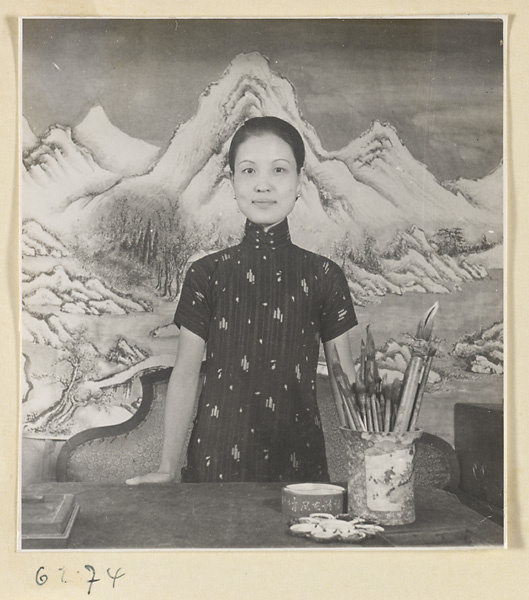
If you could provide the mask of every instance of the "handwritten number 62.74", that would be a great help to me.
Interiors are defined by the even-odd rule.
[[[96,569],[91,565],[85,565],[85,568],[90,575],[90,579],[87,580],[88,586],[87,592],[89,596],[91,592],[93,584],[102,581],[96,577]],[[44,571],[45,567],[42,566],[37,570],[35,578],[37,585],[41,586],[45,585],[49,578],[47,574]],[[118,578],[124,577],[125,573],[120,574],[121,568],[118,568],[114,574],[111,573],[109,568],[107,568],[106,572],[108,576],[112,581],[112,587],[114,590]],[[61,577],[61,582],[68,583],[65,574],[66,572],[64,568],[57,569],[62,572]]]

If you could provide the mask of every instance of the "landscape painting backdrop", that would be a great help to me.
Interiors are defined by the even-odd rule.
[[[294,243],[333,258],[345,271],[360,323],[350,338],[356,356],[367,324],[372,326],[380,366],[389,377],[403,376],[419,317],[436,301],[440,302],[434,333],[441,345],[432,370],[419,425],[453,443],[453,405],[456,401],[503,402],[503,23],[499,20],[206,20],[24,19],[21,137],[22,367],[21,425],[24,436],[63,440],[86,428],[123,422],[132,416],[141,402],[140,374],[173,365],[179,333],[172,321],[185,271],[194,259],[239,241],[245,223],[234,200],[226,161],[231,135],[249,117],[273,114],[294,124],[302,134],[307,152],[302,194],[289,220]]]

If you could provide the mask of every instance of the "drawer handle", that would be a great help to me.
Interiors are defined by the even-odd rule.
[[[474,476],[477,481],[481,481],[484,479],[485,475],[485,469],[483,465],[475,461],[472,467],[472,472]]]

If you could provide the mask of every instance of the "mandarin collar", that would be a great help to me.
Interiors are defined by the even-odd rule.
[[[290,232],[287,217],[284,220],[265,231],[262,225],[256,224],[247,219],[245,227],[245,232],[242,241],[243,245],[252,247],[257,250],[262,249],[275,250],[291,244]]]

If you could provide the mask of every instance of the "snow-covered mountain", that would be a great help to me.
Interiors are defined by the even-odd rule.
[[[21,239],[21,250],[23,256],[47,256],[57,258],[62,258],[68,256],[70,252],[56,236],[47,231],[37,222],[33,220],[27,220],[22,224]]]
[[[72,333],[64,321],[58,315],[51,313],[47,315],[36,315],[28,311],[24,311],[22,317],[22,323],[21,334],[23,343],[32,343],[51,347],[56,349],[60,349],[62,345],[72,339]]]
[[[319,162],[311,151],[324,152],[315,133],[300,116],[293,88],[287,80],[271,72],[267,61],[258,53],[237,56],[219,82],[211,85],[200,98],[197,114],[177,129],[168,148],[152,170],[144,176],[125,179],[113,188],[97,197],[82,210],[84,214],[99,213],[100,207],[125,199],[147,211],[169,200],[176,201],[199,221],[209,221],[220,216],[224,229],[239,229],[244,219],[237,212],[225,166],[229,140],[236,129],[248,117],[264,114],[275,114],[295,123],[311,142],[308,146],[307,169]],[[299,220],[294,214],[294,221],[304,221],[304,227],[317,226],[329,220],[324,210],[316,186],[308,179],[302,202],[298,203]]]
[[[27,151],[35,147],[38,143],[38,138],[33,131],[27,119],[23,115],[21,123],[21,142],[23,151]]]
[[[61,232],[70,231],[69,216],[65,216],[64,212],[72,201],[97,195],[109,189],[124,177],[145,173],[152,165],[159,153],[159,148],[148,143],[128,136],[109,121],[102,107],[94,107],[80,124],[73,129],[59,124],[51,126],[40,139],[34,135],[26,118],[22,119],[23,152],[22,161],[23,216],[54,227]]]
[[[130,136],[112,124],[101,106],[95,106],[88,113],[82,122],[73,128],[73,136],[76,141],[91,151],[99,165],[109,171],[125,176],[131,176],[144,173],[150,168],[160,152],[160,148],[144,141]]]
[[[503,210],[503,161],[499,166],[486,176],[480,179],[464,179],[462,178],[452,181],[443,182],[443,186],[452,192],[456,194],[460,193],[471,205],[481,209],[489,211],[501,219]]]
[[[356,179],[377,192],[386,202],[386,206],[391,206],[394,210],[385,212],[391,219],[383,225],[396,226],[412,222],[426,232],[431,234],[442,227],[458,225],[471,240],[477,238],[486,228],[490,228],[490,216],[460,196],[454,194],[442,186],[423,164],[415,160],[399,138],[394,128],[387,124],[376,122],[367,131],[344,148],[332,154],[344,161]],[[385,221],[384,215],[376,211],[376,218]]]
[[[61,311],[66,313],[96,315],[107,314],[123,315],[132,312],[142,312],[148,309],[144,304],[112,290],[97,278],[87,278],[80,275],[70,273],[61,265],[56,265],[51,271],[41,273],[23,280],[22,285],[22,298],[23,306],[31,311],[54,306],[59,307]]]
[[[414,226],[397,235],[393,243],[401,249],[398,258],[380,258],[381,273],[373,273],[353,263],[345,266],[351,294],[355,305],[364,305],[376,298],[390,293],[400,295],[411,292],[422,293],[449,294],[456,283],[486,278],[488,273],[480,264],[473,264],[464,259],[457,259],[445,255],[439,256],[420,228]]]
[[[68,202],[82,197],[97,194],[115,184],[122,176],[104,169],[96,162],[91,152],[72,139],[71,128],[57,125],[48,129],[35,147],[23,155],[22,187],[23,195],[23,217],[33,218],[37,217],[41,221],[54,221],[56,211],[61,211]]]
[[[341,150],[332,152],[324,150],[316,132],[304,119],[299,110],[294,88],[287,79],[271,71],[267,60],[258,53],[237,55],[219,81],[211,85],[201,96],[196,114],[176,130],[166,151],[148,174],[124,179],[89,202],[84,201],[77,206],[82,220],[101,216],[115,201],[124,201],[147,212],[166,202],[176,202],[200,223],[218,219],[221,229],[229,233],[240,228],[243,220],[236,207],[226,167],[228,144],[236,128],[250,116],[275,115],[293,123],[304,137],[307,153],[302,197],[291,216],[291,227],[296,240],[307,246],[330,242],[346,230],[359,240],[367,231],[382,244],[388,243],[397,232],[416,224],[429,235],[442,227],[460,226],[469,239],[476,239],[485,231],[491,229],[491,214],[468,200],[461,194],[455,194],[441,185],[426,167],[413,158],[391,126],[375,122],[368,131]]]
[[[457,342],[454,347],[452,354],[465,361],[467,370],[474,373],[489,374],[502,374],[504,371],[504,326],[503,322],[496,322],[492,326],[486,327],[478,331],[466,335]]]
[[[117,363],[128,366],[131,366],[149,357],[149,353],[135,345],[130,343],[125,338],[120,338],[112,349],[108,353],[106,357],[108,361]]]

